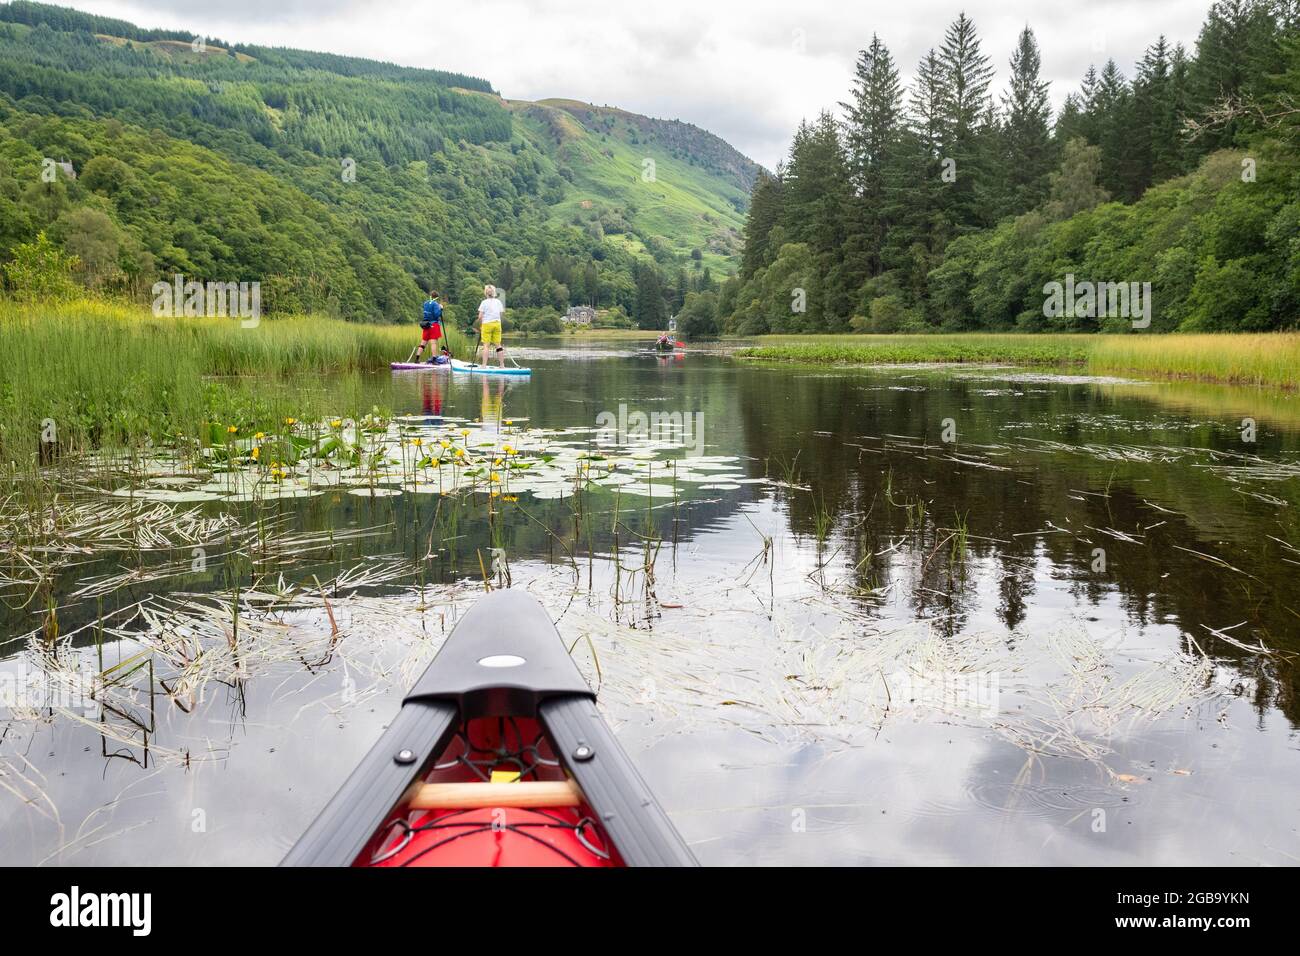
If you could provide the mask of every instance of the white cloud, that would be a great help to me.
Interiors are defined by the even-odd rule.
[[[770,0],[667,0],[632,4],[601,0],[479,0],[457,4],[394,0],[171,0],[80,0],[77,7],[144,25],[186,29],[232,41],[313,49],[469,73],[486,78],[509,99],[568,97],[691,122],[717,133],[769,168],[783,155],[796,123],[846,98],[854,59],[875,32],[888,44],[906,79],[925,50],[940,43],[946,26],[962,8],[973,18],[1002,85],[1017,34],[1026,22],[1035,30],[1056,104],[1076,86],[1087,66],[1113,56],[1126,74],[1158,34],[1191,47],[1208,6],[1184,0],[1096,0],[1066,5],[1023,3],[1016,7],[992,0],[913,0],[909,3],[777,2]]]

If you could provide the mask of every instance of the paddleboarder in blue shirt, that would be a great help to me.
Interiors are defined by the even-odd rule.
[[[428,299],[424,304],[420,321],[421,341],[416,353],[416,362],[421,361],[425,343],[437,343],[444,338],[443,319],[443,308],[439,300],[439,294],[431,289]],[[438,355],[432,354],[434,346],[430,345],[431,355],[427,361],[431,363],[444,364],[449,361],[450,352],[444,343]]]

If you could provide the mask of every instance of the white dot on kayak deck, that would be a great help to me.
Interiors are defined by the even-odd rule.
[[[496,668],[516,667],[526,663],[525,659],[516,655],[492,655],[481,659],[477,662],[482,666]]]

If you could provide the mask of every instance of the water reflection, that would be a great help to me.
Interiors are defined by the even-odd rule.
[[[1260,681],[1255,693],[1295,718],[1295,671],[1275,656],[1268,665],[1221,638],[1221,633],[1286,654],[1299,651],[1293,583],[1299,537],[1294,506],[1300,491],[1296,431],[1265,425],[1254,444],[1244,448],[1231,423],[1180,416],[1135,389],[1123,394],[1084,386],[987,389],[982,382],[927,375],[884,377],[803,375],[774,371],[747,379],[740,402],[748,453],[765,461],[797,461],[809,491],[786,495],[792,531],[813,538],[828,511],[856,586],[873,595],[882,614],[934,617],[950,635],[995,616],[1009,635],[1022,626],[1033,602],[1066,603],[1094,616],[1109,597],[1116,598],[1130,627],[1172,624],[1208,653],[1235,661]],[[944,420],[956,422],[957,441],[945,444],[939,437]],[[1226,405],[1239,407],[1247,398],[1227,389]]]

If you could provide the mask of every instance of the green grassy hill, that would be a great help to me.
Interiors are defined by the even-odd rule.
[[[693,125],[650,118],[623,110],[561,99],[549,99],[537,102],[504,100],[489,93],[514,116],[516,132],[564,170],[564,197],[548,206],[549,221],[574,226],[632,251],[664,261],[682,259],[698,249],[704,263],[717,272],[734,272],[748,198],[760,168],[719,138]]]
[[[0,5],[0,263],[42,231],[81,260],[79,278],[90,287],[140,296],[155,278],[179,271],[198,279],[264,280],[270,309],[323,311],[349,318],[409,320],[425,286],[444,288],[454,305],[485,280],[505,285],[515,310],[559,311],[578,301],[620,307],[648,327],[681,305],[682,289],[701,289],[730,271],[757,166],[715,136],[688,124],[565,100],[506,102],[481,78],[322,53],[262,47],[157,30],[63,8],[17,1]],[[79,178],[41,179],[47,159],[71,162]]]

